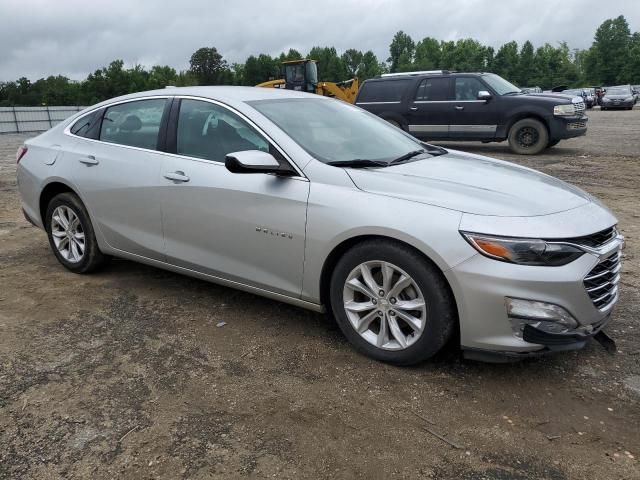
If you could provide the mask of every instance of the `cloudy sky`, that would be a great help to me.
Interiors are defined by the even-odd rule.
[[[640,0],[447,0],[443,1],[413,0],[268,0],[0,0],[0,80],[12,80],[22,76],[34,79],[53,74],[62,74],[78,80],[116,58],[122,58],[128,66],[137,63],[144,65],[167,64],[179,69],[187,68],[190,54],[201,46],[215,46],[230,63],[244,61],[248,55],[264,52],[272,55],[293,47],[305,53],[313,46],[334,46],[341,52],[348,48],[371,49],[384,61],[388,56],[388,46],[394,33],[401,29],[410,34],[416,41],[426,36],[449,40],[471,37],[496,47],[510,40],[522,41],[530,39],[535,45],[567,41],[572,48],[584,48],[590,46],[596,28],[603,20],[624,14],[633,32],[640,30]]]

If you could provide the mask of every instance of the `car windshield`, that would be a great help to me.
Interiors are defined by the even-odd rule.
[[[484,74],[483,78],[495,92],[499,95],[503,95],[513,93],[519,93],[522,91],[520,89],[511,83],[499,76],[495,74]]]
[[[622,87],[618,87],[614,88],[613,87],[608,89],[607,90],[605,95],[631,95],[630,89]]]
[[[386,163],[415,151],[424,149],[424,145],[381,119],[365,111],[335,99],[311,98],[289,98],[285,99],[250,101],[250,105],[274,123],[310,154],[315,158],[325,163],[334,162],[373,161]]]

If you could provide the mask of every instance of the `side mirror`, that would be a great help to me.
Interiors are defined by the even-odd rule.
[[[290,167],[281,165],[271,154],[258,150],[249,150],[245,151],[233,152],[226,155],[225,160],[225,166],[231,173],[268,173],[291,174],[292,171]]]
[[[489,101],[492,97],[491,93],[487,91],[479,91],[477,95],[477,99],[480,100]]]

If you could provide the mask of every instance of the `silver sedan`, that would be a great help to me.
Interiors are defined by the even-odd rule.
[[[622,242],[613,213],[584,191],[536,171],[501,161],[441,148],[421,142],[363,110],[334,99],[285,90],[236,87],[193,87],[144,92],[110,100],[89,108],[23,145],[17,152],[19,186],[25,218],[47,232],[52,251],[63,266],[75,273],[87,273],[104,265],[114,255],[262,295],[320,312],[330,310],[351,344],[370,357],[398,364],[413,364],[431,357],[450,341],[459,342],[467,357],[482,359],[524,356],[580,348],[608,322],[617,299]]]

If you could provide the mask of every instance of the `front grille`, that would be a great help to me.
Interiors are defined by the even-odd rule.
[[[577,116],[581,116],[585,113],[585,109],[586,109],[584,101],[576,101],[578,102],[574,102],[575,111]]]
[[[580,122],[569,123],[567,126],[568,129],[579,129],[586,128],[586,122],[582,122],[584,121]]]
[[[621,260],[622,256],[621,251],[617,251],[610,255],[595,266],[587,275],[584,279],[584,286],[595,307],[602,310],[608,306],[617,299],[618,287],[618,283],[620,279],[620,271],[622,264]]]
[[[564,242],[594,248],[598,248],[606,244],[617,236],[618,232],[615,226],[609,228],[590,235],[579,237],[561,239]]]

